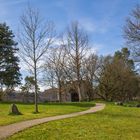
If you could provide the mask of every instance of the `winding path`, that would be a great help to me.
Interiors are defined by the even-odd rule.
[[[0,126],[0,140],[1,140],[14,134],[27,128],[40,124],[55,120],[58,120],[68,118],[82,115],[96,112],[101,110],[105,108],[105,104],[99,103],[97,103],[95,107],[91,107],[91,108],[85,111],[73,113],[64,115],[55,116],[43,118],[31,120],[24,121],[8,125],[4,126]]]

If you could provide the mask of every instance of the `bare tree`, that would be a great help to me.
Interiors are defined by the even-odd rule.
[[[47,60],[44,65],[43,78],[42,77],[44,84],[48,84],[46,85],[52,88],[55,88],[56,86],[56,79],[55,81],[56,77],[55,79],[55,73],[53,67],[48,60]]]
[[[124,27],[124,38],[125,38],[128,45],[130,45],[131,49],[132,48],[134,54],[138,59],[140,56],[140,5],[137,5],[133,11],[132,11],[131,15],[127,18],[126,23],[126,25]],[[140,62],[139,58],[137,61]]]
[[[84,71],[86,71],[82,74],[85,75],[85,78],[88,83],[87,88],[89,87],[88,97],[90,101],[93,97],[93,89],[97,86],[96,83],[96,79],[95,75],[97,70],[98,70],[99,64],[98,60],[98,56],[93,53],[92,53],[86,58],[85,59],[83,66],[84,64]]]
[[[97,64],[96,69],[93,73],[92,73],[94,77],[96,85],[96,94],[103,99],[105,99],[105,98],[102,94],[101,92],[97,91],[98,89],[98,85],[101,85],[106,86],[102,80],[101,79],[102,75],[104,75],[104,73],[106,66],[107,65],[112,61],[112,57],[110,56],[105,56],[107,57],[101,56],[97,58],[99,59],[98,60],[96,66]],[[108,95],[108,92],[107,93]]]
[[[29,67],[30,71],[32,72],[35,79],[35,112],[38,112],[37,95],[38,82],[38,78],[37,75],[42,63],[43,59],[42,59],[46,52],[47,52],[48,48],[52,43],[53,41],[54,31],[54,27],[53,23],[49,21],[45,23],[43,19],[41,17],[39,11],[30,7],[28,7],[21,17],[20,21],[22,26],[22,29],[20,33],[19,40],[21,46],[20,49],[20,55],[21,57],[26,63]]]
[[[81,92],[81,88],[82,76],[81,72],[82,68],[82,62],[84,58],[86,55],[86,54],[88,47],[88,37],[86,33],[82,30],[77,22],[73,22],[69,28],[68,28],[66,36],[67,38],[66,50],[69,58],[68,62],[69,66],[69,68],[71,68],[72,73],[70,74],[73,78],[74,81],[77,81],[77,88],[79,99],[80,102],[82,99]]]
[[[50,81],[54,80],[52,81],[56,81],[55,82],[58,88],[59,98],[60,103],[62,99],[61,94],[62,96],[62,87],[64,83],[64,81],[66,78],[65,71],[64,73],[64,68],[63,68],[65,64],[66,53],[65,52],[65,47],[60,45],[60,47],[59,45],[56,49],[55,47],[51,48],[47,58],[47,61],[45,65],[45,68],[47,72],[46,74],[48,75],[52,75],[53,72],[53,77],[51,78],[54,78]]]

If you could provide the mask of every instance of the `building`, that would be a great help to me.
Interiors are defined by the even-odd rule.
[[[68,82],[64,84],[63,83],[61,94],[61,101],[64,102],[78,102],[79,100],[79,98],[77,88],[77,84],[79,84],[75,81],[73,82]],[[30,103],[34,103],[34,93],[30,93],[22,92],[10,91],[12,92],[8,92],[2,95],[1,99],[2,101],[11,102],[21,102]],[[49,89],[48,89],[43,92],[39,92],[38,95],[38,101],[39,103],[46,102],[59,102],[59,90],[56,88],[51,88]],[[92,88],[89,83],[90,82],[84,81],[82,81],[80,86],[81,94],[82,101],[87,101],[90,99],[88,98],[93,99],[93,94]]]
[[[77,82],[75,81],[73,82],[68,82],[65,84],[63,84],[61,94],[61,101],[64,102],[77,102],[79,101],[79,97],[77,89]],[[91,95],[92,89],[92,87],[88,85],[91,85],[86,81],[82,81],[81,84],[80,88],[82,101],[86,101],[89,100],[89,95]],[[58,89],[56,88],[50,88],[52,89],[45,90],[44,93],[46,97],[47,101],[59,101],[59,96]]]

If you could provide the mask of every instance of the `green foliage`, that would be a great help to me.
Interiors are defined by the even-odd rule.
[[[122,60],[124,62],[125,66],[126,66],[132,69],[133,71],[134,69],[134,62],[131,58],[130,60],[130,50],[129,52],[128,48],[122,48],[121,51],[116,51],[114,55],[114,60]]]
[[[25,82],[24,86],[21,87],[22,91],[25,92],[29,93],[30,90],[34,91],[35,83],[34,77],[32,76],[26,76],[25,78]]]
[[[18,64],[19,62],[18,56],[17,58],[16,53],[19,50],[16,47],[17,43],[13,40],[14,36],[14,34],[13,33],[5,23],[1,24],[0,25],[0,85],[2,86],[4,85],[8,87],[9,88],[13,88],[13,86],[21,84],[20,83],[20,77],[21,75],[19,71],[20,69]]]
[[[54,121],[36,126],[18,133],[9,138],[8,140],[36,140],[34,139],[41,140],[46,140],[44,139],[51,140],[139,140],[140,136],[140,109],[136,108],[132,108],[113,105],[111,104],[107,104],[106,108],[102,111],[95,113],[77,117],[66,119],[55,121]]]
[[[130,53],[127,48],[123,48],[121,51],[117,51],[113,57],[106,57],[104,61],[104,64],[100,78],[100,83],[98,89],[99,87],[100,95],[101,93],[104,98],[104,99],[114,101],[123,101],[132,100],[134,96],[135,98],[139,92],[139,81],[138,76],[134,71],[134,62],[130,59],[129,58]]]

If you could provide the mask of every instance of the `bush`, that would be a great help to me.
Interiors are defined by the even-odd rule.
[[[3,91],[0,91],[0,101],[2,101],[2,97],[4,93]]]
[[[140,104],[137,104],[136,107],[140,107]]]
[[[123,105],[123,102],[119,101],[121,102],[116,102],[115,105]]]

